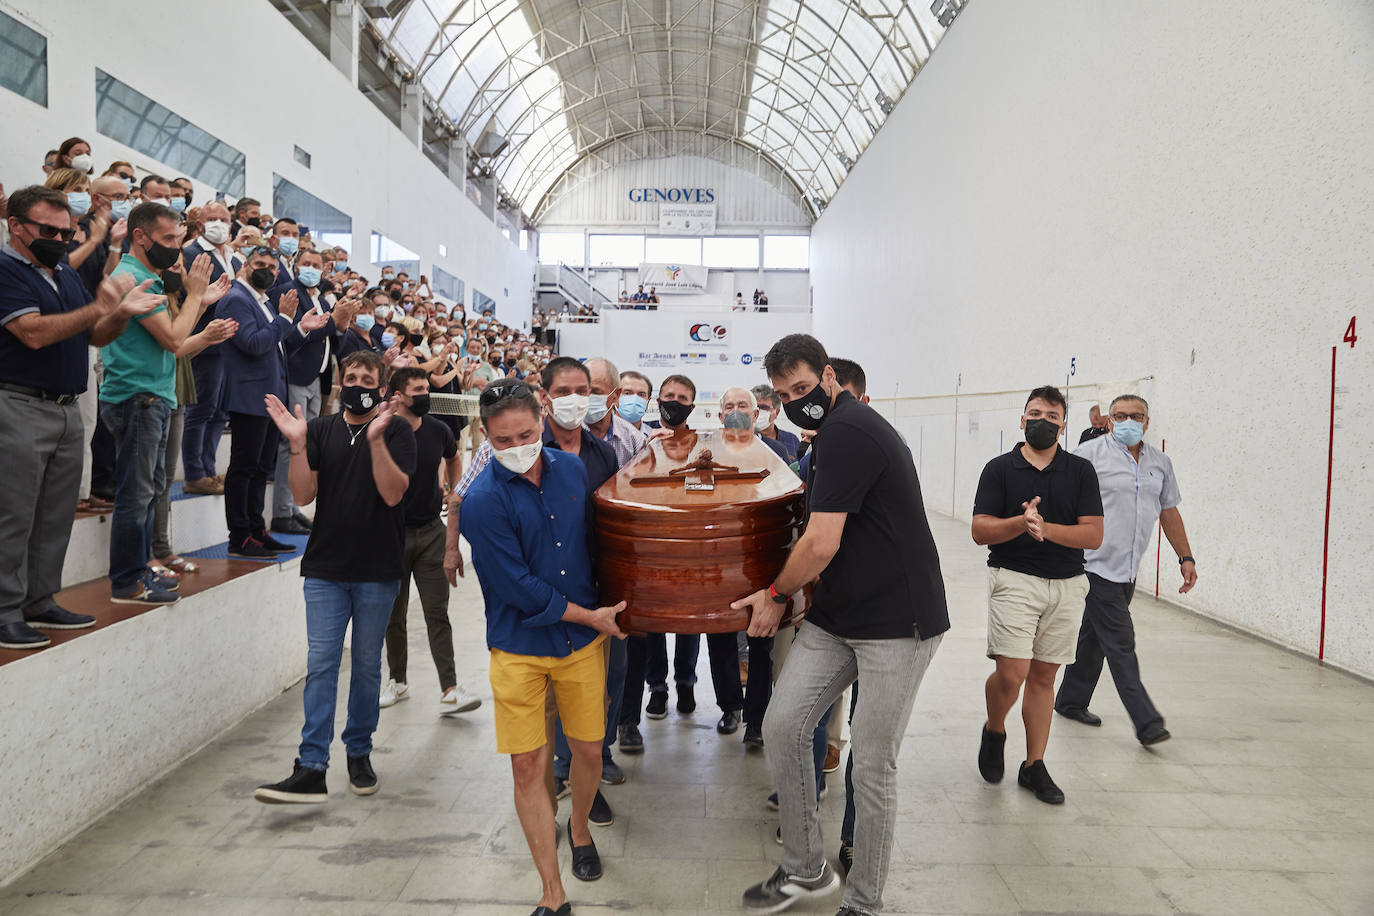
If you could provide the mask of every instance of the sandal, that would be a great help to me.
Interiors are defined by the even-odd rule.
[[[148,567],[156,576],[175,580],[181,578],[178,573],[166,566],[154,563],[149,563]]]
[[[173,554],[165,557],[158,558],[158,562],[164,566],[178,573],[193,573],[199,570],[198,564],[179,555]]]

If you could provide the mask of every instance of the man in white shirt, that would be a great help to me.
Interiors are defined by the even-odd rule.
[[[1198,578],[1178,506],[1182,500],[1170,458],[1142,441],[1149,424],[1149,409],[1144,397],[1123,394],[1112,401],[1107,420],[1110,433],[1081,444],[1074,454],[1091,461],[1097,474],[1104,512],[1104,537],[1099,549],[1085,551],[1085,568],[1090,584],[1077,645],[1076,660],[1066,668],[1054,707],[1062,715],[1096,727],[1103,721],[1087,709],[1106,660],[1119,695],[1134,724],[1139,742],[1147,746],[1169,739],[1170,734],[1142,684],[1129,605],[1135,589],[1135,581],[1157,521],[1179,557],[1183,583],[1178,592],[1189,593]]]

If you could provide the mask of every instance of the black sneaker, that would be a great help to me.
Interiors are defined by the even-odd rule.
[[[995,733],[988,731],[986,722],[982,730],[981,744],[978,756],[978,767],[983,778],[990,783],[999,783],[1004,775],[1004,750],[1006,739],[1006,733]]]
[[[611,826],[614,822],[614,814],[609,804],[600,790],[598,790],[593,800],[589,815],[589,823],[600,827]]]
[[[693,685],[679,685],[677,689],[677,701],[676,705],[677,711],[681,714],[691,714],[696,710],[697,706],[694,696],[694,689]]]
[[[378,780],[370,761],[370,757],[366,755],[359,757],[347,757],[347,768],[349,776],[350,788],[354,795],[365,796],[375,794],[378,790]]]
[[[754,750],[760,750],[764,748],[764,742],[761,730],[761,726],[750,724],[746,726],[743,741],[747,749]]]
[[[563,778],[555,777],[554,784],[555,800],[560,800],[570,796],[571,790],[568,780]]]
[[[89,615],[72,613],[59,606],[55,605],[41,613],[25,620],[29,626],[38,629],[70,630],[88,628],[94,626],[96,618]]]
[[[668,692],[664,691],[652,691],[647,705],[645,711],[645,715],[650,719],[659,720],[667,717]]]
[[[266,548],[259,539],[248,536],[236,541],[231,539],[227,550],[228,556],[258,560],[268,560],[273,559],[277,556],[276,552]]]
[[[781,866],[765,881],[751,887],[743,893],[743,905],[748,912],[761,914],[780,912],[800,900],[830,895],[841,887],[840,878],[828,863],[824,863],[819,876],[810,878],[790,875]]]
[[[272,537],[265,531],[258,532],[255,536],[261,543],[264,548],[276,554],[295,552],[297,548],[293,545],[279,541]]]
[[[276,517],[271,520],[270,526],[270,530],[274,532],[283,533],[294,535],[308,534],[310,529],[300,524],[294,517],[288,516]]]
[[[23,621],[15,623],[0,625],[0,648],[15,650],[23,650],[40,649],[51,645],[51,640]]]
[[[1032,791],[1039,800],[1045,803],[1055,805],[1064,804],[1065,795],[1053,781],[1048,773],[1042,759],[1029,766],[1023,762],[1018,773],[1018,781],[1019,785]]]
[[[854,848],[852,844],[847,844],[842,842],[837,859],[842,871],[843,877],[847,878],[853,866],[853,858]]]
[[[260,786],[254,793],[254,799],[269,804],[313,804],[323,803],[328,800],[325,771],[302,766],[297,758],[291,777],[278,783]]]
[[[642,754],[644,749],[643,738],[637,725],[630,723],[619,726],[618,745],[621,752],[627,754]]]
[[[731,710],[724,713],[717,724],[716,729],[720,734],[725,735],[733,734],[739,729],[741,722],[741,713],[737,710]]]

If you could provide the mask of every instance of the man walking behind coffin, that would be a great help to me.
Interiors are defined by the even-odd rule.
[[[572,911],[559,875],[554,804],[544,786],[550,751],[546,733],[546,690],[555,690],[560,720],[572,753],[570,776],[572,811],[568,824],[574,878],[588,882],[602,877],[602,866],[587,821],[601,775],[606,718],[606,635],[623,638],[615,619],[626,603],[597,607],[590,543],[591,515],[587,471],[579,457],[543,444],[542,408],[529,385],[507,378],[486,387],[479,399],[480,419],[496,460],[481,473],[464,496],[459,528],[472,547],[472,560],[484,597],[498,753],[511,755],[517,813],[543,886],[535,916],[565,916]]]
[[[811,607],[794,640],[764,720],[765,751],[778,793],[783,845],[782,865],[767,879],[744,892],[743,903],[750,912],[775,913],[804,898],[828,895],[841,881],[824,857],[818,814],[813,735],[822,716],[857,676],[865,684],[853,713],[851,741],[857,817],[854,860],[840,911],[845,916],[879,913],[891,853],[897,805],[895,773],[898,752],[921,680],[949,624],[939,561],[910,454],[894,427],[840,386],[824,347],[810,335],[791,334],[777,342],[765,356],[765,369],[792,423],[817,432],[806,493],[807,527],[772,585],[731,605],[751,610],[750,637],[773,636],[788,598],[819,577]]]
[[[1134,724],[1138,740],[1148,747],[1171,737],[1141,681],[1130,608],[1137,574],[1157,520],[1179,557],[1183,594],[1191,590],[1198,577],[1179,509],[1181,498],[1170,458],[1142,441],[1149,424],[1149,407],[1144,398],[1123,394],[1112,401],[1107,419],[1110,433],[1082,444],[1075,453],[1091,462],[1097,474],[1104,508],[1104,535],[1101,548],[1085,552],[1089,590],[1078,639],[1076,661],[1066,669],[1054,706],[1062,715],[1096,727],[1103,721],[1087,709],[1106,659],[1119,695]]]
[[[1084,570],[1084,550],[1100,547],[1103,536],[1102,503],[1093,464],[1059,448],[1058,437],[1063,434],[1067,407],[1063,393],[1048,385],[1031,391],[1020,419],[1026,441],[986,463],[976,491],[971,532],[975,543],[989,546],[989,609],[987,654],[997,665],[985,685],[987,721],[983,729],[977,765],[985,781],[999,783],[1004,773],[1005,718],[1025,685],[1022,713],[1026,734],[1026,757],[1017,777],[1020,784],[1048,804],[1062,804],[1065,796],[1048,774],[1043,761],[1052,719],[1054,683],[1059,666],[1074,662],[1075,639],[1089,585]]]

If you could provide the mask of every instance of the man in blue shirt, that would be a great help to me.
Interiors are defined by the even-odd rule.
[[[568,825],[575,878],[595,881],[603,870],[589,831],[588,816],[600,777],[605,722],[606,666],[603,634],[623,639],[615,617],[626,604],[597,607],[591,556],[591,513],[585,465],[571,455],[542,446],[542,409],[531,388],[523,382],[502,379],[485,388],[479,400],[481,420],[496,460],[481,473],[463,499],[460,529],[471,545],[473,564],[484,594],[498,752],[511,755],[516,809],[543,886],[537,914],[548,916],[572,912],[559,876],[553,804],[543,782],[549,759],[545,720],[546,692],[551,681],[572,753],[572,815]]]

